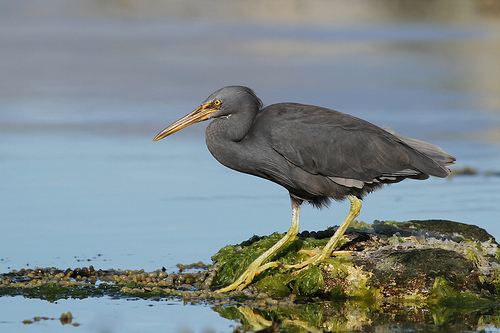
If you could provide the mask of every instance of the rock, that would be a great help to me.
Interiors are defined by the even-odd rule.
[[[279,268],[270,270],[262,274],[253,282],[253,287],[274,297],[285,297],[293,294],[302,297],[315,297],[327,300],[354,298],[372,298],[378,300],[386,298],[409,299],[417,299],[430,302],[444,302],[450,299],[475,299],[479,302],[498,299],[499,293],[499,250],[495,238],[479,227],[451,221],[436,220],[400,222],[388,221],[384,222],[376,221],[373,225],[359,224],[347,233],[347,241],[339,248],[353,251],[351,256],[332,257],[320,264],[298,274]],[[278,240],[283,235],[275,234],[265,237],[254,237],[243,245],[223,247],[212,259],[221,267],[214,278],[212,286],[216,288],[229,284],[246,269],[254,259]],[[294,242],[284,249],[273,259],[283,264],[297,263],[307,256],[299,254],[299,250],[311,250],[325,245],[329,238],[309,237],[299,236]],[[304,232],[300,235],[315,236],[322,233],[312,233]],[[447,293],[438,292],[446,286]]]

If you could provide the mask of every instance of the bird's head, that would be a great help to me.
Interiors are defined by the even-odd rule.
[[[214,118],[228,117],[244,109],[247,105],[254,106],[258,111],[262,106],[262,102],[251,89],[243,86],[228,86],[218,90],[205,99],[205,101],[193,111],[171,124],[156,135],[153,140],[158,141],[195,123]]]

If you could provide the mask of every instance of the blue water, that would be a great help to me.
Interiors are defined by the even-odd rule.
[[[254,88],[265,104],[288,101],[316,104],[345,111],[406,135],[435,142],[458,158],[457,167],[472,166],[481,171],[500,170],[500,95],[500,48],[497,43],[500,27],[488,23],[446,24],[439,22],[402,22],[329,25],[310,23],[285,24],[182,19],[136,18],[26,14],[21,5],[11,12],[17,15],[0,14],[0,194],[0,272],[36,266],[116,268],[173,269],[178,262],[210,261],[210,256],[225,244],[243,241],[253,235],[287,230],[290,218],[289,200],[285,190],[269,182],[226,169],[215,161],[205,148],[202,123],[156,144],[150,141],[154,134],[170,122],[194,109],[211,91],[228,84],[244,84]],[[189,329],[227,331],[234,323],[220,318],[206,306],[184,306],[176,302],[157,302],[150,308],[147,301],[97,299],[60,301],[56,304],[19,298],[0,298],[0,327],[12,332],[30,330],[19,322],[37,315],[56,316],[70,309],[86,331],[113,332],[147,332]],[[477,224],[499,239],[500,177],[479,176],[407,181],[386,188],[367,197],[359,219],[370,222],[376,219],[401,220],[439,218]],[[322,212],[305,206],[301,217],[302,229],[323,229],[342,220],[347,210],[346,203],[336,203]],[[37,323],[39,331],[54,331],[58,322]]]
[[[3,332],[47,332],[70,331],[74,330],[80,332],[155,332],[159,331],[168,332],[216,332],[223,328],[228,332],[231,325],[228,320],[222,318],[215,312],[205,305],[184,305],[176,301],[163,301],[159,302],[139,300],[127,301],[104,298],[92,298],[80,300],[61,300],[54,304],[37,300],[23,299],[19,297],[12,298],[2,298],[2,316],[0,323]],[[61,314],[70,310],[74,317],[73,322],[80,323],[80,327],[62,326],[58,319]],[[21,321],[32,319],[35,315],[44,316],[57,319],[39,322],[29,325],[22,325]],[[183,311],[190,315],[182,315]]]

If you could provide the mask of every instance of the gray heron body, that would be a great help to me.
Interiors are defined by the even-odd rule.
[[[299,219],[300,205],[305,201],[319,208],[327,206],[331,199],[338,200],[349,199],[351,204],[349,214],[325,247],[308,259],[286,268],[299,270],[319,263],[332,254],[350,223],[359,215],[363,196],[386,184],[396,183],[408,178],[425,179],[430,176],[445,177],[451,174],[446,165],[452,164],[456,159],[436,146],[426,142],[393,134],[364,120],[333,110],[317,106],[292,103],[280,103],[263,107],[262,103],[251,89],[241,86],[227,86],[213,93],[194,111],[162,130],[153,140],[158,141],[196,122],[212,119],[206,130],[206,143],[210,152],[220,163],[234,170],[264,178],[281,185],[288,190],[292,204],[292,225],[283,238],[255,260],[235,282],[219,291],[241,290],[250,283],[257,274],[278,264],[268,261],[277,252],[296,237],[299,229]]]

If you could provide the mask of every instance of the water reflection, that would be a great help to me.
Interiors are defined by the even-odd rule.
[[[368,304],[357,301],[347,301],[343,302],[324,302],[270,306],[250,306],[246,305],[238,306],[216,307],[212,309],[225,318],[241,322],[240,331],[247,331],[278,332],[284,330],[288,332],[341,332],[352,331],[389,332],[423,331],[460,332],[497,331],[496,328],[500,327],[500,312],[498,308],[457,308],[446,306],[437,306],[429,307],[416,304],[388,304],[384,305]]]

